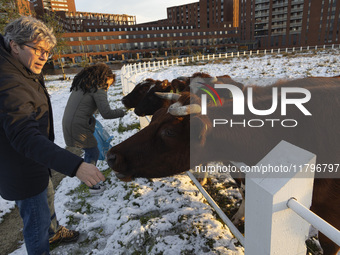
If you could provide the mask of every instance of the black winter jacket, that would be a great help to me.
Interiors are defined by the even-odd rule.
[[[18,61],[11,56],[4,46],[3,38],[0,34],[0,194],[4,199],[11,200],[20,200],[28,198],[41,193],[48,185],[50,168],[72,177],[76,172],[83,159],[54,144],[54,135],[51,103],[41,75],[37,76],[31,72]]]

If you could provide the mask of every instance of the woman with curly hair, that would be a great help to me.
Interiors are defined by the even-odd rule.
[[[97,147],[97,141],[94,135],[96,120],[93,116],[94,113],[97,109],[104,119],[112,119],[122,117],[125,115],[125,111],[121,109],[111,109],[107,98],[107,90],[115,81],[115,74],[113,74],[111,69],[105,63],[101,63],[86,67],[75,76],[70,89],[71,93],[66,106],[62,122],[64,138],[66,145],[70,147],[77,147],[83,149],[85,153],[84,161],[95,165],[99,157],[99,150]],[[103,191],[103,187],[99,185],[96,185],[89,189],[91,193],[100,193]]]

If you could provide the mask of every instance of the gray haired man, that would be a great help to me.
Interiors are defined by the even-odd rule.
[[[4,199],[16,201],[24,224],[23,230],[27,252],[31,255],[49,254],[49,229],[51,222],[50,210],[48,204],[48,187],[50,176],[50,168],[72,177],[76,176],[88,186],[92,186],[105,179],[103,175],[94,165],[83,162],[82,158],[54,144],[53,116],[48,93],[45,87],[41,72],[46,62],[51,55],[51,50],[56,44],[56,39],[52,31],[43,23],[35,18],[22,16],[5,27],[4,36],[0,36],[0,159],[1,163],[0,174],[0,194]]]

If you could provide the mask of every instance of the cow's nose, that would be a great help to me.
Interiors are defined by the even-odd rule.
[[[135,114],[142,117],[146,115],[144,114],[143,113],[139,108],[135,108],[134,113],[135,111]]]
[[[124,106],[126,107],[126,104],[128,104],[128,100],[126,98],[122,98],[122,100],[121,100]]]
[[[107,156],[107,162],[110,167],[111,167],[112,169],[115,164],[117,158],[116,154],[112,153],[108,153]]]

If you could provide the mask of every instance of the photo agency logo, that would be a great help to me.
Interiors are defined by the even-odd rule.
[[[269,125],[272,127],[279,125],[283,127],[296,127],[298,124],[298,120],[294,118],[290,118],[287,109],[289,105],[296,108],[305,116],[310,116],[312,115],[304,105],[311,100],[311,94],[309,90],[301,87],[271,87],[271,95],[265,99],[271,98],[271,107],[264,109],[257,109],[255,105],[261,105],[261,101],[264,97],[258,97],[254,95],[253,87],[247,87],[243,90],[237,86],[232,84],[219,84],[209,85],[206,83],[200,83],[206,87],[199,88],[206,93],[201,94],[201,115],[209,115],[207,94],[213,101],[215,106],[218,106],[214,95],[218,98],[221,108],[221,113],[230,112],[228,108],[232,107],[232,116],[228,116],[228,118],[212,118],[213,127],[220,125],[228,125],[231,127],[238,125],[253,127],[261,127],[265,125]],[[225,99],[225,102],[232,101],[227,104],[223,105],[220,95],[229,95],[230,99]],[[242,116],[246,117],[246,112],[251,114],[247,114],[248,118],[241,119],[238,117]],[[237,121],[234,119],[229,117],[237,117]],[[267,101],[265,105],[269,105]],[[222,112],[224,108],[226,111]],[[218,89],[219,93],[215,90]]]
[[[202,94],[201,97],[202,111],[202,115],[206,115],[207,114],[207,94],[210,96],[210,97],[213,101],[215,106],[217,106],[218,105],[215,98],[211,92],[207,89],[210,89],[217,97],[221,106],[222,106],[222,101],[219,95],[215,89],[211,86],[205,83],[201,82],[198,83],[201,84],[207,88],[201,87],[199,87],[200,90],[205,92],[206,94]]]

